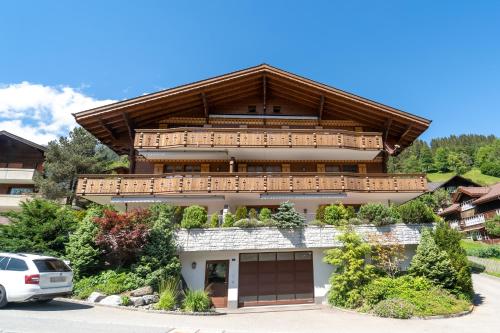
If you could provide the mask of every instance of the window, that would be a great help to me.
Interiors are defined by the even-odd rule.
[[[5,270],[8,262],[10,258],[8,257],[3,256],[1,257],[0,258],[0,270]]]
[[[357,173],[358,171],[358,166],[356,165],[343,165],[343,172],[348,172]]]
[[[340,172],[340,166],[338,165],[326,165],[325,167],[325,171],[328,172]]]
[[[9,194],[14,195],[20,195],[24,194],[33,193],[33,188],[28,188],[14,187],[9,189]]]
[[[251,165],[247,167],[247,172],[281,172],[281,166],[279,165]]]
[[[15,258],[11,258],[7,266],[6,270],[11,271],[24,271],[28,270],[28,268],[27,264],[23,260]]]
[[[274,113],[278,113],[281,112],[281,106],[273,106],[273,111]]]
[[[249,106],[248,107],[248,112],[253,113],[255,113],[257,109],[255,105],[251,105]]]
[[[200,172],[201,170],[201,166],[199,165],[183,165],[179,164],[177,165],[165,165],[164,168],[164,173],[187,172]]]
[[[71,271],[70,269],[63,261],[55,259],[40,259],[38,260],[33,260],[33,261],[37,268],[40,273],[53,272],[67,272]]]

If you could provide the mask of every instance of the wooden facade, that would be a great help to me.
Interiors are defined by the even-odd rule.
[[[395,193],[402,192],[419,194],[427,190],[426,176],[419,174],[385,174],[387,155],[398,154],[430,125],[428,120],[298,76],[267,65],[261,65],[237,72],[82,112],[75,115],[77,122],[118,153],[128,153],[131,162],[129,175],[81,175],[77,188],[77,194],[91,199],[97,196],[157,196],[215,194],[224,195],[282,193]]]

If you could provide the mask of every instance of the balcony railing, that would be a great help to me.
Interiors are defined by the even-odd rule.
[[[25,184],[29,184],[33,183],[33,179],[36,172],[36,169],[13,168],[0,168],[0,183]]]
[[[461,227],[466,229],[466,228],[475,226],[483,224],[486,221],[493,218],[497,215],[500,215],[500,209],[495,209],[497,210],[492,210],[488,211],[468,217],[458,221]],[[454,222],[456,221],[451,221]]]
[[[132,175],[83,175],[78,179],[77,195],[120,195],[157,194],[161,195],[176,194],[227,193],[278,193],[295,192],[300,193],[335,192],[422,192],[427,190],[427,181],[423,174],[381,174],[295,173],[199,173],[195,174]]]
[[[465,202],[460,203],[461,211],[464,211],[469,210],[474,208],[476,206],[473,203],[474,199],[470,199],[472,200],[463,201]]]
[[[316,129],[286,129],[220,128],[173,128],[175,129],[136,130],[134,146],[137,149],[164,149],[184,147],[195,148],[287,148],[344,148],[364,150],[381,150],[383,146],[381,133],[375,132],[356,132],[340,130]]]

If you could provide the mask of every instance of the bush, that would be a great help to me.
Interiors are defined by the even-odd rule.
[[[211,228],[217,228],[219,225],[219,217],[217,213],[213,213],[211,216],[209,226]]]
[[[436,244],[429,228],[425,228],[422,232],[420,243],[417,248],[416,253],[411,262],[409,271],[412,275],[425,277],[438,285],[448,289],[454,289],[457,278],[457,272],[453,267],[450,259],[446,251],[441,250]]]
[[[332,204],[328,206],[324,209],[324,220],[326,224],[337,226],[346,225],[350,215],[348,210],[344,207],[342,203],[338,203],[340,204]]]
[[[380,203],[367,203],[369,204],[362,205],[358,213],[358,218],[364,220],[377,226],[379,226],[397,223],[400,218],[394,208]]]
[[[228,212],[224,217],[224,219],[222,227],[226,228],[229,227],[233,227],[236,220],[235,221],[235,217],[232,213]]]
[[[409,224],[414,223],[432,223],[436,221],[436,216],[431,209],[422,202],[418,200],[413,200],[408,202],[397,207],[397,211],[401,218],[402,222]]]
[[[234,227],[245,228],[254,228],[260,226],[259,221],[255,219],[252,219],[246,218],[244,219],[238,220],[238,221],[234,223]]]
[[[272,214],[270,209],[265,207],[260,210],[260,211],[258,219],[261,221],[266,221],[270,219]]]
[[[412,317],[415,311],[415,306],[407,301],[406,300],[394,298],[395,299],[390,299],[384,300],[380,302],[373,308],[373,312],[377,315],[381,317],[385,317],[403,319],[408,319]]]
[[[489,220],[485,222],[485,228],[488,234],[489,235],[495,237],[500,237],[500,215],[496,215],[494,218]]]
[[[473,249],[468,251],[468,255],[475,256],[483,258],[495,258],[500,259],[500,246],[488,246],[483,248]]]
[[[161,310],[166,310],[170,311],[175,309],[177,305],[177,301],[179,294],[179,280],[172,278],[166,279],[161,281],[159,285],[159,289],[160,297],[159,301],[154,308]]]
[[[476,273],[481,273],[485,271],[486,269],[487,268],[483,265],[482,264],[471,261],[468,261],[468,264],[470,268],[471,272]]]
[[[356,217],[353,217],[349,219],[348,222],[349,225],[360,225],[364,224],[364,221],[363,220]]]
[[[131,302],[130,297],[126,296],[121,296],[121,303],[123,306],[127,306],[131,304]]]
[[[97,291],[109,295],[117,294],[143,286],[143,280],[136,275],[130,272],[117,272],[113,270],[109,270],[100,273],[100,274],[84,278],[78,281],[74,284],[73,292],[77,298],[84,299],[88,297],[92,292]]]
[[[235,213],[235,219],[238,220],[244,219],[247,218],[247,208],[244,206],[238,206]]]
[[[362,241],[361,237],[351,230],[337,237],[343,245],[342,247],[328,250],[325,253],[324,261],[327,263],[336,267],[335,272],[331,275],[330,280],[331,287],[328,293],[328,300],[330,304],[341,307],[354,308],[360,306],[362,301],[361,292],[365,285],[374,278],[374,266],[365,263],[365,256],[369,254],[371,250],[370,246],[366,243]]]
[[[7,252],[21,252],[42,253],[47,255],[64,256],[65,252],[65,247],[69,239],[69,235],[77,228],[77,213],[69,206],[61,205],[53,201],[41,199],[35,199],[20,203],[21,211],[10,211],[2,214],[10,219],[12,223],[7,225],[0,226],[0,250]]]
[[[252,208],[248,211],[248,215],[249,219],[257,220],[258,219],[258,215],[256,210],[253,208]]]
[[[188,207],[184,210],[183,217],[181,223],[181,227],[186,229],[197,228],[202,228],[207,221],[207,214],[206,210],[202,207],[198,205],[193,205]]]
[[[189,312],[206,312],[210,310],[210,306],[211,302],[207,292],[200,290],[188,290],[184,299],[182,305],[183,310]]]
[[[145,280],[146,285],[157,286],[161,279],[165,277],[177,277],[180,272],[180,262],[176,254],[176,250],[174,238],[174,231],[175,225],[171,220],[176,218],[177,207],[168,205],[166,205],[157,211],[153,211],[152,216],[158,215],[153,223],[152,227],[148,236],[147,242],[142,251],[139,261],[132,266],[133,271]]]
[[[487,161],[480,166],[481,173],[487,175],[496,177],[500,177],[500,162],[498,161]]]
[[[322,221],[317,219],[314,220],[309,222],[309,225],[312,226],[324,227],[327,224]]]
[[[273,220],[275,220],[277,228],[287,229],[302,228],[305,224],[305,218],[295,211],[293,203],[287,201],[281,204],[276,214],[272,215]]]
[[[324,222],[325,216],[325,210],[326,206],[324,205],[320,205],[317,210],[315,215],[315,219],[319,221]]]
[[[94,205],[87,210],[85,215],[74,233],[70,235],[68,243],[66,247],[66,257],[70,262],[74,275],[75,279],[96,273],[102,266],[101,252],[97,246],[95,240],[99,231],[98,225],[93,221],[97,217],[102,217],[105,207]]]
[[[142,249],[145,245],[149,234],[149,228],[148,224],[151,216],[149,210],[135,210],[125,213],[120,213],[109,210],[105,210],[103,216],[94,218],[95,222],[99,228],[95,242],[104,252],[104,259],[109,263],[111,267],[127,267],[134,262]]]
[[[466,253],[460,244],[462,236],[460,232],[451,228],[448,223],[441,221],[438,222],[436,227],[432,234],[437,246],[448,254],[452,265],[454,269],[457,272],[455,285],[452,290],[455,293],[461,294],[472,300],[473,292],[473,288],[471,274]]]

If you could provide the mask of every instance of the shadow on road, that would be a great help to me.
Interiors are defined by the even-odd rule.
[[[15,310],[34,311],[68,311],[89,309],[93,308],[93,306],[82,304],[71,303],[62,301],[55,301],[55,300],[48,303],[27,302],[21,303],[10,303],[3,309],[6,310],[11,309]]]
[[[482,304],[483,304],[485,297],[478,293],[475,293],[473,298],[473,302],[474,306],[478,306]]]

